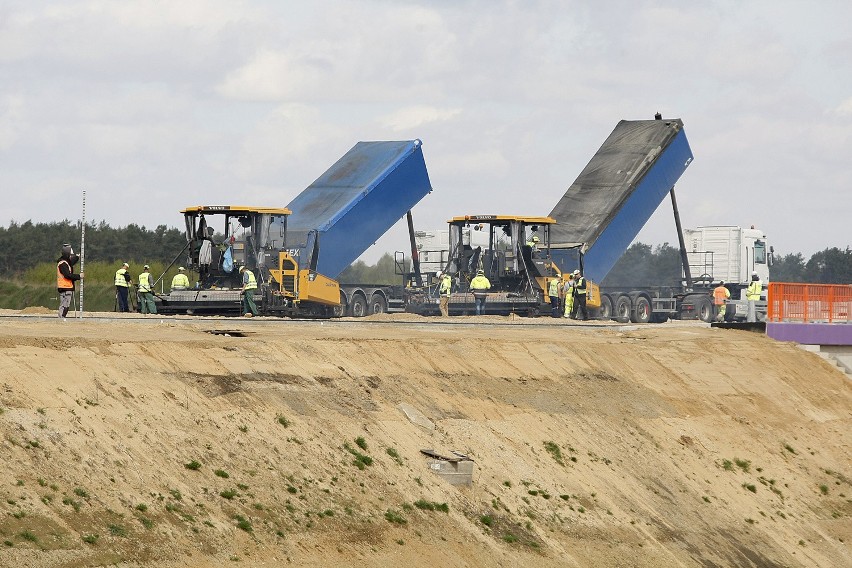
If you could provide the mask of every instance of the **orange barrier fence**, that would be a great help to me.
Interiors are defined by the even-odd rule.
[[[774,322],[785,322],[852,323],[852,285],[832,285],[770,282],[768,286],[767,297],[767,321]]]

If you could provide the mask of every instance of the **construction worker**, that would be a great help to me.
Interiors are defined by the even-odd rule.
[[[756,308],[755,304],[760,298],[762,287],[762,283],[756,271],[752,271],[752,280],[746,290],[746,298],[748,302],[747,322],[756,322]]]
[[[484,313],[484,309],[487,296],[487,290],[489,290],[491,286],[490,282],[484,274],[484,270],[480,269],[470,283],[470,288],[474,296],[476,315],[481,315]]]
[[[574,288],[576,309],[576,319],[581,319],[586,322],[589,319],[586,305],[587,293],[587,285],[586,280],[581,274],[580,270],[573,271],[575,282]]]
[[[129,265],[128,263],[124,262],[120,268],[116,271],[114,283],[115,283],[117,300],[117,307],[119,312],[129,312],[128,299],[129,288],[132,284],[132,280],[128,271]]]
[[[560,312],[559,308],[561,281],[557,275],[549,281],[548,288],[548,295],[550,300],[553,318],[557,318],[560,316]]]
[[[65,319],[70,308],[75,288],[75,281],[83,279],[83,273],[77,274],[73,274],[73,267],[79,259],[79,256],[74,254],[73,250],[70,244],[63,244],[60,257],[57,261],[57,286],[59,297],[58,317]]]
[[[720,322],[724,321],[726,313],[726,301],[731,295],[729,290],[725,286],[725,281],[720,281],[719,285],[713,290],[714,303],[718,309],[715,321]]]
[[[171,285],[171,290],[184,290],[190,287],[189,279],[185,273],[185,268],[181,266],[178,269],[179,272],[173,278]]]
[[[568,318],[573,316],[574,302],[574,276],[573,273],[569,274],[568,281],[564,283],[563,291],[565,305],[564,308],[564,317]]]
[[[442,317],[449,317],[449,300],[451,295],[452,279],[450,275],[446,273],[440,273],[439,271],[438,275],[440,279],[439,289],[440,301],[440,312]]]
[[[530,247],[531,256],[534,256],[538,252],[538,248],[539,238],[537,235],[533,234],[531,238],[525,244]]]
[[[245,317],[251,317],[259,315],[255,304],[253,296],[257,286],[257,282],[253,272],[242,265],[239,270],[242,277],[242,310]]]
[[[143,268],[143,272],[138,276],[138,285],[137,290],[139,294],[139,304],[142,314],[157,314],[153,293],[154,285],[154,280],[149,271],[150,267],[146,264]]]

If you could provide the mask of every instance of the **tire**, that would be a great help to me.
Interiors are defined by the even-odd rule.
[[[712,322],[714,317],[714,308],[709,298],[701,297],[695,299],[695,312],[698,319],[706,323]]]
[[[617,298],[613,307],[613,319],[620,323],[627,323],[630,321],[631,313],[631,304],[629,296],[622,295]]]
[[[355,317],[363,317],[367,315],[367,311],[368,307],[366,299],[363,295],[359,294],[355,294],[352,298],[349,308],[349,312],[350,316]]]
[[[374,293],[371,298],[369,309],[370,316],[371,315],[387,313],[387,302],[384,296],[378,293]]]
[[[613,315],[613,306],[611,298],[607,295],[601,295],[601,305],[599,309],[599,318],[605,320],[612,319]]]
[[[639,323],[643,324],[651,322],[652,312],[650,302],[645,296],[637,296],[634,301],[634,305],[631,314],[630,320],[634,323]]]

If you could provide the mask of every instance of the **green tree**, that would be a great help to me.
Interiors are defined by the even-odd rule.
[[[852,284],[852,251],[848,247],[845,251],[834,247],[815,253],[805,266],[806,281],[811,282],[829,284]]]
[[[774,282],[805,282],[805,260],[800,252],[795,254],[788,254],[782,257],[780,255],[775,258],[770,270],[770,280]]]

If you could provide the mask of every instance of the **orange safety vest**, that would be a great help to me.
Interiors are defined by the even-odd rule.
[[[725,286],[719,286],[715,288],[713,293],[714,297],[714,301],[715,305],[724,305],[727,298],[730,294]]]
[[[64,259],[57,263],[57,289],[64,289],[73,290],[74,286],[74,281],[65,277],[62,273],[59,266],[63,263],[68,264],[69,268],[71,268],[70,264]]]

